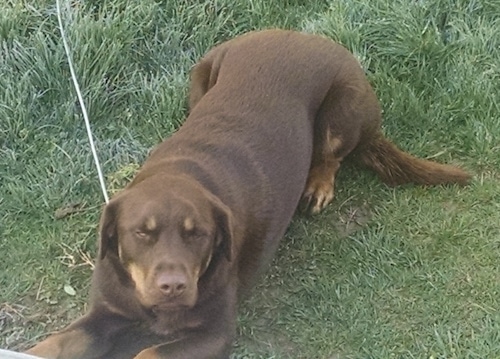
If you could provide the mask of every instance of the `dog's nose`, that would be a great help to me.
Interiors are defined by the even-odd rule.
[[[161,292],[166,296],[173,297],[181,295],[185,291],[187,287],[187,280],[186,276],[180,273],[162,273],[157,276],[156,283]]]

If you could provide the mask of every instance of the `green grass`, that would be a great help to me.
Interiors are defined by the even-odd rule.
[[[113,194],[127,183],[152,146],[176,130],[185,118],[188,72],[193,63],[214,44],[249,30],[273,27],[291,28],[325,35],[346,45],[360,60],[376,90],[384,110],[384,130],[388,136],[412,154],[464,166],[476,176],[470,186],[425,188],[410,186],[390,189],[364,170],[346,164],[339,176],[335,201],[324,213],[312,218],[296,216],[266,277],[241,308],[234,358],[500,358],[500,171],[500,17],[500,2],[493,0],[350,1],[252,0],[189,1],[181,0],[128,2],[121,0],[72,2],[75,6],[63,13],[78,77],[87,103],[109,189]],[[0,254],[0,348],[24,349],[45,333],[62,327],[85,311],[102,198],[57,26],[55,2],[8,0],[0,5]],[[78,202],[82,210],[58,220],[56,210]]]

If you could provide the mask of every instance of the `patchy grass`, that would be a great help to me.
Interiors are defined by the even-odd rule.
[[[346,45],[360,60],[376,89],[384,109],[386,135],[415,155],[466,166],[476,177],[468,188],[448,187],[424,188],[409,186],[390,189],[364,170],[346,165],[339,175],[335,203],[315,218],[296,216],[266,277],[242,307],[234,358],[500,358],[500,269],[500,232],[498,222],[500,210],[500,36],[499,1],[431,0],[411,1],[301,1],[271,2],[266,0],[201,2],[177,0],[131,2],[112,0],[72,2],[64,17],[78,75],[87,102],[110,192],[115,193],[129,180],[147,154],[149,148],[177,129],[186,115],[187,70],[210,46],[248,30],[276,27],[290,28],[323,34]],[[21,351],[48,332],[62,327],[84,311],[96,241],[96,229],[102,200],[57,26],[54,2],[42,0],[31,1],[9,0],[0,7],[0,272],[0,347]]]

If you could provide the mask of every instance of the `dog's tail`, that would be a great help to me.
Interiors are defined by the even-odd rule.
[[[393,186],[409,183],[425,185],[435,185],[449,183],[457,183],[461,185],[467,184],[471,178],[470,174],[457,167],[449,165],[441,164],[428,160],[420,159],[402,151],[382,135],[382,133],[378,133],[367,142],[365,142],[359,150],[358,155],[362,163],[377,173],[386,184]]]

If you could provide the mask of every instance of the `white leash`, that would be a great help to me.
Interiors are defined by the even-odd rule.
[[[98,156],[96,151],[93,137],[87,112],[73,66],[71,58],[69,46],[67,42],[63,26],[62,20],[59,0],[56,0],[58,23],[59,21],[59,27],[68,62],[71,74],[71,76],[77,95],[84,119],[88,137],[96,168],[97,168],[98,175],[101,188],[106,204],[110,201],[108,196],[104,179]]]

